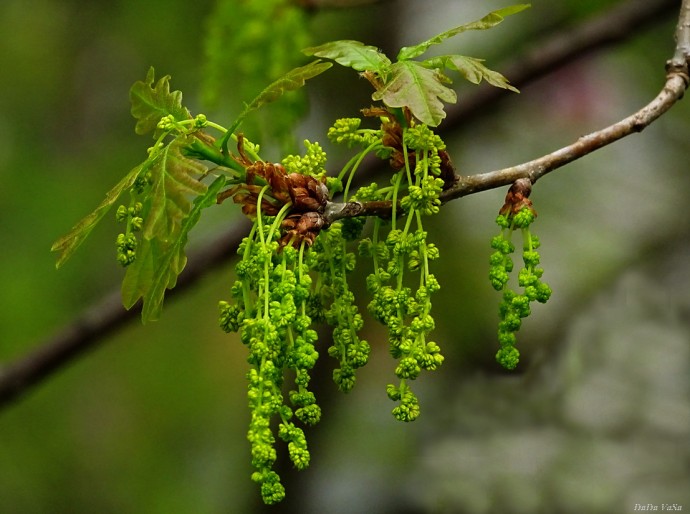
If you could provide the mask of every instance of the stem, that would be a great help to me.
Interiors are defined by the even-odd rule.
[[[230,155],[228,148],[228,143],[230,136],[231,138],[232,133],[231,131],[227,131],[224,135],[219,142],[218,146],[219,146],[221,154],[226,157]]]
[[[531,233],[529,227],[521,228],[523,241],[523,246],[527,246],[527,251],[533,251],[533,247]]]
[[[298,280],[301,285],[303,278],[303,264],[304,250],[307,243],[303,240],[300,244],[298,256]],[[306,300],[302,300],[301,305],[301,313],[303,316],[306,315]]]
[[[282,206],[280,210],[277,214],[272,224],[268,234],[267,239],[269,243],[273,240],[273,235],[276,231],[284,219],[285,215],[292,206],[292,202],[288,202]]]
[[[244,173],[244,168],[227,154],[223,154],[219,149],[213,146],[209,146],[198,139],[194,139],[194,141],[185,148],[187,155],[195,157],[202,160],[206,160],[214,163],[220,166],[226,167]]]
[[[402,146],[403,150],[403,154],[405,159],[405,171],[407,176],[408,184],[411,185],[414,183],[412,179],[412,175],[411,174],[409,161],[408,150],[403,138]]]
[[[266,245],[265,235],[263,230],[263,226],[261,208],[262,200],[265,192],[269,189],[269,185],[265,185],[260,192],[257,199],[257,204],[256,223],[258,228],[259,236],[262,245]]]
[[[365,156],[370,152],[377,146],[379,145],[379,141],[373,143],[368,147],[364,150],[358,154],[350,172],[348,180],[345,189],[344,188],[343,200],[346,201],[349,193],[349,189],[355,173]],[[350,164],[352,160],[347,163]]]
[[[252,302],[250,284],[248,284],[246,280],[242,280],[242,289],[244,305],[244,309],[246,313],[251,313],[254,307]],[[249,261],[251,253],[251,246],[253,243],[256,230],[256,224],[253,224],[249,233],[246,239],[246,243],[242,260],[245,261]]]
[[[374,226],[372,236],[372,241],[374,250],[373,253],[373,263],[374,273],[378,274],[379,266],[379,262],[377,249],[379,241],[379,234],[381,222],[381,219],[377,217],[374,220]]]
[[[270,293],[269,285],[270,277],[270,268],[269,270],[270,259],[268,256],[264,261],[264,284],[263,288],[264,302],[264,310],[262,318],[267,322],[269,317]],[[268,323],[265,324],[264,332],[265,340],[267,340],[268,330]]]
[[[391,210],[391,229],[395,231],[396,227],[397,209],[391,209],[389,205],[397,205],[398,203],[397,198],[398,192],[402,178],[402,170],[396,174],[394,179],[395,181],[393,185],[392,198],[392,202],[388,205],[387,210]],[[389,202],[382,202],[387,204]]]
[[[344,177],[357,159],[359,155],[354,155],[353,157],[348,160],[348,161],[343,167],[338,175],[338,179],[342,181]]]
[[[676,49],[673,58],[669,61],[669,65],[674,68],[687,71],[688,62],[690,54],[690,0],[683,0],[681,8],[675,36],[676,42]]]
[[[228,132],[226,128],[222,126],[217,123],[210,121],[206,121],[206,126],[213,128],[219,131],[225,135]]]

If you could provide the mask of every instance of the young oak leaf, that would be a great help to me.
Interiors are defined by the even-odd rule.
[[[376,72],[377,77],[373,99],[382,101],[389,107],[408,107],[414,116],[427,125],[436,126],[445,118],[443,102],[454,103],[457,99],[455,92],[445,85],[451,82],[440,70],[447,68],[460,72],[471,82],[478,83],[483,79],[495,86],[515,90],[502,75],[483,66],[480,60],[462,56],[448,56],[430,59],[421,62],[412,60],[427,51],[431,46],[439,44],[449,38],[466,31],[488,29],[502,22],[505,17],[519,12],[529,7],[529,4],[520,4],[493,11],[480,19],[451,29],[433,37],[417,45],[402,48],[397,57],[397,62],[392,64],[388,57],[376,48],[357,41],[348,40],[336,41],[303,50],[305,54],[333,60],[344,66],[350,67],[358,71]]]
[[[315,47],[311,47],[303,50],[306,55],[330,59],[335,61],[341,65],[346,67],[350,67],[358,71],[371,71],[377,73],[380,77],[385,77],[391,65],[390,59],[378,49],[372,46],[366,45],[358,41],[350,40],[340,40],[326,43]]]
[[[206,190],[206,192],[196,198],[187,215],[181,220],[175,239],[167,241],[163,241],[159,239],[143,239],[141,244],[137,251],[137,259],[128,268],[122,286],[122,300],[125,307],[129,310],[141,297],[143,301],[142,316],[142,322],[157,320],[161,313],[166,289],[172,289],[176,284],[177,278],[186,265],[187,258],[184,250],[188,240],[189,231],[198,223],[202,210],[216,203],[217,194],[225,185],[227,178],[220,176]]]
[[[133,116],[138,120],[135,129],[138,134],[143,134],[155,130],[161,117],[171,114],[178,119],[183,119],[191,117],[189,111],[181,105],[182,95],[180,91],[170,92],[169,85],[170,76],[163,76],[154,87],[155,73],[152,66],[147,73],[146,81],[137,81],[130,90],[131,110]],[[75,225],[70,232],[56,241],[51,247],[51,251],[61,252],[56,263],[56,267],[61,267],[83,242],[97,224],[101,220],[124,191],[130,189],[140,175],[149,170],[157,159],[150,157],[146,161],[134,168],[114,187],[107,193],[105,198],[94,211]]]
[[[173,115],[176,120],[182,120],[191,118],[189,111],[182,104],[182,94],[179,90],[171,92],[169,81],[171,77],[167,75],[159,78],[154,87],[155,73],[154,68],[150,66],[145,81],[136,81],[130,89],[131,114],[137,121],[135,128],[137,134],[142,135],[155,130],[162,116]]]
[[[423,42],[413,46],[402,48],[397,57],[399,61],[412,59],[426,52],[431,46],[439,44],[449,38],[469,30],[483,30],[491,28],[497,25],[503,21],[505,17],[522,11],[530,7],[530,4],[520,4],[512,6],[506,7],[489,13],[479,20],[474,21],[454,28],[437,35]]]
[[[94,211],[85,217],[74,226],[69,233],[58,239],[51,247],[51,251],[60,252],[56,264],[56,268],[60,268],[65,263],[88,236],[98,223],[102,219],[119,197],[123,191],[128,190],[134,183],[139,175],[149,166],[149,162],[145,161],[131,170],[122,180],[107,193],[105,198]]]
[[[458,55],[447,55],[424,60],[423,64],[431,68],[435,68],[440,69],[445,68],[457,71],[464,76],[465,79],[474,84],[478,84],[483,80],[495,87],[498,87],[516,92],[520,91],[508,83],[508,80],[501,74],[484,66],[481,59]]]
[[[390,107],[407,107],[416,118],[423,123],[433,127],[438,126],[446,115],[442,102],[453,103],[457,101],[456,93],[444,84],[449,79],[436,70],[425,67],[423,63],[415,61],[401,61],[396,63],[391,67],[389,80],[377,91],[371,96],[375,100],[380,100]]]
[[[188,197],[201,195],[206,192],[207,186],[194,176],[200,177],[206,172],[206,168],[199,162],[188,158],[182,154],[181,148],[186,143],[177,138],[152,155],[149,179],[151,184],[149,193],[150,205],[144,216],[143,236],[146,240],[156,238],[164,242],[176,238],[183,218],[188,215],[192,205]]]
[[[142,235],[134,262],[128,266],[122,286],[122,298],[124,306],[129,310],[140,298],[144,298],[144,308],[147,312],[141,312],[143,321],[157,318],[161,308],[165,289],[174,287],[177,276],[184,267],[186,260],[179,257],[174,261],[168,252],[182,239],[186,241],[185,228],[196,204],[192,204],[188,197],[207,197],[208,187],[193,176],[205,173],[206,168],[201,164],[182,155],[181,149],[186,143],[179,137],[160,149],[151,153],[146,178],[151,185],[144,191],[142,201],[144,205]]]

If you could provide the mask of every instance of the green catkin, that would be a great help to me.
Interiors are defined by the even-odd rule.
[[[312,286],[309,270],[302,261],[304,247],[299,250],[288,245],[279,252],[278,240],[280,233],[277,229],[280,218],[261,217],[248,237],[244,239],[238,251],[242,258],[236,265],[237,280],[231,289],[232,302],[220,302],[220,326],[226,331],[239,331],[241,342],[249,348],[248,362],[252,367],[247,375],[248,383],[248,402],[251,412],[251,418],[248,435],[251,446],[252,463],[255,468],[252,479],[260,484],[262,497],[267,505],[283,500],[285,492],[279,477],[272,468],[277,457],[275,446],[276,437],[271,428],[271,419],[279,418],[278,437],[287,443],[289,457],[297,469],[305,469],[310,461],[305,433],[292,422],[293,416],[306,426],[319,423],[321,412],[314,395],[308,388],[310,372],[319,357],[315,347],[317,337],[306,309]],[[289,407],[282,392],[285,374],[289,368],[295,373],[295,388],[288,393]]]
[[[315,257],[313,266],[319,273],[321,283],[320,294],[323,303],[330,305],[325,312],[326,322],[333,327],[333,344],[328,350],[329,356],[338,360],[340,366],[333,371],[333,378],[339,389],[344,392],[349,392],[355,384],[355,370],[363,366],[368,362],[370,347],[368,342],[359,338],[357,333],[363,328],[363,320],[355,303],[355,298],[347,283],[347,275],[354,270],[356,261],[355,254],[347,251],[347,237],[352,237],[361,228],[356,221],[344,224],[339,222],[334,224],[320,235],[314,245]]]
[[[502,231],[492,239],[491,246],[494,250],[490,257],[489,279],[493,288],[502,293],[499,309],[498,340],[500,346],[495,359],[506,369],[514,369],[519,361],[520,353],[516,346],[516,334],[521,327],[523,319],[529,316],[531,312],[530,303],[534,301],[546,303],[551,295],[551,288],[540,279],[544,270],[538,266],[540,258],[538,251],[540,241],[531,231],[530,227],[536,216],[531,206],[524,206],[516,213],[500,214],[495,221]],[[514,264],[511,256],[515,251],[515,246],[512,241],[512,234],[520,230],[523,242],[522,260],[524,265],[518,273],[518,285],[523,291],[519,293],[509,287],[509,280]]]
[[[412,174],[407,158],[404,168],[392,180],[393,187],[388,194],[389,200],[401,197],[400,204],[404,215],[398,226],[394,218],[392,227],[382,241],[382,223],[376,222],[373,239],[364,239],[359,246],[359,253],[374,259],[374,272],[367,277],[367,288],[373,297],[368,307],[371,314],[388,328],[390,353],[398,362],[395,373],[399,380],[399,385],[389,384],[386,391],[390,399],[399,403],[391,412],[397,420],[408,422],[414,420],[421,414],[418,399],[410,387],[410,381],[415,380],[423,370],[434,371],[444,362],[439,346],[428,338],[435,325],[431,312],[431,295],[440,288],[435,276],[429,270],[429,262],[439,257],[438,247],[427,241],[427,233],[423,228],[423,217],[438,213],[443,181],[435,176],[438,172],[436,157],[446,144],[426,126],[419,124],[402,131],[406,150],[414,153],[416,165]],[[376,184],[358,190],[357,199],[377,199]],[[406,285],[405,272],[418,274],[414,288]]]

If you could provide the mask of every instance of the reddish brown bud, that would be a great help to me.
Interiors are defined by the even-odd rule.
[[[311,246],[321,229],[325,227],[325,222],[321,214],[314,212],[308,212],[301,215],[295,214],[290,215],[283,221],[281,226],[286,232],[280,240],[280,246],[283,247],[290,243],[297,248],[303,241],[306,245]]]
[[[532,203],[528,198],[531,193],[532,183],[528,178],[520,178],[513,183],[506,195],[504,204],[498,213],[504,215],[511,214],[513,215],[518,213],[524,207],[530,208],[536,216],[536,212],[532,207]]]

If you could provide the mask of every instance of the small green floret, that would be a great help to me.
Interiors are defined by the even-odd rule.
[[[340,144],[345,144],[349,148],[355,145],[359,145],[367,147],[381,141],[382,134],[380,130],[366,129],[360,129],[361,118],[342,118],[337,120],[333,126],[329,128],[327,136],[333,143]]]
[[[312,143],[308,140],[304,140],[304,144],[306,149],[305,155],[301,156],[295,155],[290,155],[284,158],[282,163],[288,173],[297,173],[312,176],[320,179],[326,175],[325,165],[327,157],[326,154],[318,142]]]
[[[436,134],[425,124],[418,124],[404,131],[404,141],[408,148],[419,151],[428,152],[436,152],[445,149],[446,146],[442,139]]]

